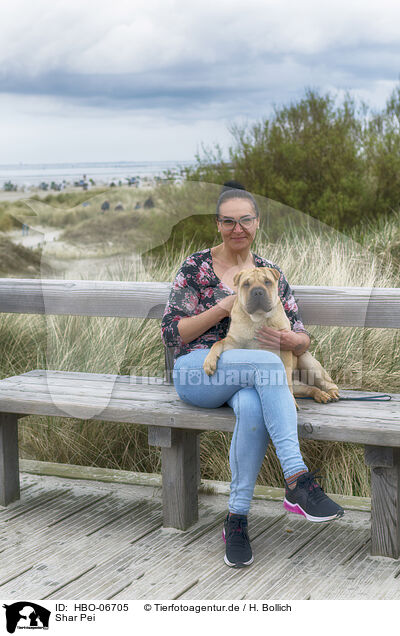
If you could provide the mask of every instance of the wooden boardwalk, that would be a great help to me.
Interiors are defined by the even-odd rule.
[[[254,501],[249,519],[249,525],[255,561],[250,568],[239,570],[230,569],[223,562],[224,546],[221,536],[222,522],[227,510],[227,496],[200,494],[200,518],[198,523],[186,532],[162,528],[161,489],[156,487],[73,479],[21,473],[22,493],[21,500],[0,511],[0,598],[69,599],[220,599],[400,599],[400,560],[369,556],[370,516],[368,512],[348,511],[343,519],[329,524],[312,524],[301,518],[284,512],[280,501]]]

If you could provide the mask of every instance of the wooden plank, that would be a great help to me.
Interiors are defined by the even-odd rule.
[[[399,561],[368,557],[368,548],[360,550],[368,534],[369,514],[346,512],[344,519],[330,524],[311,524],[295,515],[282,514],[282,504],[274,502],[254,502],[250,518],[250,533],[255,559],[254,564],[245,570],[233,570],[223,564],[224,544],[221,538],[221,530],[227,504],[227,497],[201,496],[201,520],[184,533],[155,527],[162,522],[158,495],[143,499],[143,489],[115,487],[56,479],[35,477],[29,474],[28,479],[53,487],[57,481],[61,495],[53,509],[49,505],[44,515],[45,531],[39,508],[27,527],[18,528],[18,519],[9,522],[8,534],[15,535],[22,530],[19,544],[0,553],[0,593],[5,599],[14,597],[64,599],[108,599],[116,602],[120,599],[228,599],[337,598],[400,598]],[[72,503],[76,512],[87,493],[103,496],[105,487],[112,495],[67,518],[61,512]],[[50,526],[53,514],[60,520],[56,525]],[[68,493],[64,501],[65,484],[68,484]],[[82,554],[88,555],[82,562]]]
[[[214,528],[194,542],[188,543],[181,541],[179,552],[171,553],[171,557],[164,560],[164,568],[157,571],[154,560],[146,569],[138,563],[135,580],[114,598],[142,599],[147,598],[200,599],[241,598],[247,593],[249,598],[255,598],[252,594],[253,587],[260,579],[268,576],[268,565],[277,560],[281,566],[286,557],[306,541],[310,540],[321,532],[322,528],[306,526],[298,520],[294,521],[295,532],[289,533],[285,532],[286,522],[286,515],[279,514],[266,514],[249,517],[251,539],[255,562],[251,567],[242,569],[228,568],[223,561],[225,545],[221,537],[222,519],[218,527]]]
[[[144,384],[134,384],[120,383],[117,375],[114,382],[82,382],[80,383],[75,380],[46,378],[37,378],[21,379],[17,381],[5,379],[0,381],[0,391],[4,393],[8,392],[12,393],[19,392],[22,394],[30,392],[34,392],[40,395],[45,395],[50,393],[54,395],[67,393],[73,396],[90,396],[99,398],[104,397],[105,394],[120,399],[134,400],[138,397],[140,400],[165,401],[175,401],[179,399],[174,387],[170,386],[160,387],[158,385]]]
[[[317,413],[327,414],[331,417],[346,415],[350,420],[355,420],[364,418],[371,419],[375,414],[381,422],[381,420],[391,421],[399,421],[400,413],[400,401],[394,399],[389,401],[362,401],[352,401],[340,400],[337,402],[332,402],[325,404],[319,404],[312,400],[303,400],[299,397],[299,410],[298,415],[304,419]]]
[[[146,377],[110,375],[105,379],[103,375],[94,373],[90,374],[67,372],[56,372],[52,370],[38,372],[32,372],[0,380],[0,390],[8,389],[21,391],[30,390],[41,393],[49,390],[56,392],[70,392],[77,395],[93,395],[113,392],[115,396],[122,397],[161,400],[179,400],[177,393],[173,385],[165,384],[161,377]],[[329,414],[343,414],[344,410],[350,417],[369,417],[372,407],[385,417],[400,418],[400,394],[390,394],[393,400],[371,401],[362,401],[364,400],[334,402],[327,405],[321,405],[312,400],[299,400],[301,412],[303,414],[329,410]],[[380,394],[373,392],[340,390],[340,394],[344,397],[372,397]]]
[[[114,505],[114,515],[119,513],[115,500],[111,501],[111,493],[95,493],[89,488],[80,496],[70,491],[65,491],[60,494],[60,485],[57,492],[59,496],[47,501],[43,501],[42,505],[32,508],[21,515],[9,519],[7,523],[3,523],[4,534],[1,538],[1,547],[14,547],[14,557],[20,548],[23,554],[23,547],[33,539],[39,546],[57,537],[64,539],[79,528],[79,533],[84,534],[94,527],[99,526],[102,522],[101,512]],[[87,522],[88,518],[92,522],[90,526]]]
[[[366,541],[362,547],[348,560],[340,564],[331,578],[325,577],[317,580],[311,599],[339,599],[343,600],[356,599],[362,600],[395,599],[400,599],[399,561],[392,559],[370,556],[370,543]]]
[[[50,376],[55,378],[58,376],[67,377],[71,380],[84,381],[110,381],[114,382],[116,377],[120,378],[121,382],[131,383],[135,384],[136,383],[141,384],[142,379],[146,379],[141,376],[127,375],[122,375],[99,373],[67,371],[48,369],[35,369],[17,376],[13,376],[13,378],[23,378],[31,376],[38,377]],[[154,383],[160,378],[153,377]],[[161,386],[164,382],[160,382]]]
[[[58,499],[49,502],[45,508],[31,509],[30,518],[22,517],[18,527],[18,519],[7,524],[9,531],[17,540],[15,544],[6,546],[0,556],[0,582],[4,587],[0,587],[0,594],[6,589],[10,590],[14,580],[23,587],[29,584],[29,569],[36,573],[33,579],[36,585],[35,590],[43,594],[58,587],[60,581],[48,575],[52,568],[58,565],[59,571],[55,570],[54,577],[62,577],[61,584],[67,584],[81,575],[82,559],[77,559],[75,576],[67,572],[74,553],[80,550],[81,555],[89,551],[94,566],[111,557],[116,560],[117,555],[128,548],[131,552],[133,543],[160,527],[162,522],[161,507],[158,498],[144,499],[137,494],[138,489],[128,490],[121,496],[111,490],[105,491],[97,485],[72,484],[72,491],[66,491],[63,483],[71,484],[70,480],[58,480]],[[46,484],[45,479],[35,478],[40,482]],[[54,564],[49,569],[49,561]]]
[[[56,384],[51,380],[47,381],[30,382],[26,385],[4,380],[0,382],[0,409],[21,413],[25,399],[29,402],[34,395],[36,406],[40,403],[55,406],[64,404],[69,400],[70,404],[83,403],[87,406],[93,405],[93,412],[99,412],[101,406],[113,408],[118,403],[125,404],[126,408],[140,410],[139,405],[148,402],[148,408],[164,409],[168,404],[168,413],[171,408],[179,410],[184,407],[174,388],[166,386],[161,390],[156,386],[147,385],[142,387],[138,385],[128,387],[126,384],[120,384],[117,379],[113,384],[98,387],[95,383],[86,383],[90,386],[80,386],[76,383],[66,384],[60,381]],[[393,426],[396,432],[400,432],[400,401],[378,403],[358,402],[350,406],[348,402],[342,402],[325,405],[310,404],[300,410],[298,417],[300,433],[305,438],[324,439],[324,434],[327,429],[327,423],[334,426],[337,421],[338,436],[330,429],[329,439],[344,439],[340,430],[341,422],[344,417],[347,429],[350,423],[354,423],[354,433],[359,425],[373,432],[376,426],[379,431],[381,426]],[[185,405],[185,414],[189,408],[194,416],[202,417],[204,410]],[[358,441],[374,443],[372,439],[363,438]],[[17,400],[18,406],[10,402],[13,397]],[[221,415],[221,409],[216,409],[214,414]],[[397,445],[396,440],[392,445]]]
[[[36,369],[19,375],[6,378],[0,381],[0,387],[2,382],[18,380],[32,377],[33,380],[44,377],[49,378],[53,381],[69,382],[73,387],[73,381],[81,383],[103,383],[106,387],[108,382],[115,382],[117,377],[118,383],[127,384],[134,390],[144,385],[148,385],[152,387],[151,391],[158,390],[166,394],[172,393],[176,394],[175,388],[168,384],[160,376],[148,376],[122,375],[80,372]],[[359,409],[369,410],[374,405],[379,404],[379,409],[399,408],[396,403],[400,402],[400,393],[388,393],[392,400],[386,401],[387,400],[371,403],[362,401],[358,401],[352,405]],[[340,389],[340,395],[346,398],[351,398],[370,397],[382,395],[382,392],[348,389],[344,387]],[[323,407],[312,400],[305,400],[299,399],[302,412],[315,408],[321,408]],[[342,401],[329,404],[330,409],[335,406],[342,406],[344,409],[344,403]],[[346,402],[346,409],[351,408],[351,402]]]
[[[17,571],[16,575],[6,580],[1,574],[0,589],[0,595],[4,598],[12,598],[17,595],[32,597],[39,599],[49,598],[53,591],[75,579],[96,566],[102,557],[99,552],[104,546],[94,543],[91,537],[83,537],[78,541],[64,543],[53,541],[37,551],[35,555],[30,553],[26,561],[24,570]],[[9,555],[7,551],[0,556]],[[119,551],[117,546],[113,551]],[[11,553],[9,558],[13,558]]]
[[[172,444],[172,428],[167,427],[148,426],[148,442],[150,446],[158,446],[164,448],[171,448]]]
[[[178,397],[176,393],[170,392],[159,392],[156,386],[154,391],[151,387],[138,388],[133,389],[122,387],[116,383],[105,388],[99,387],[94,384],[89,387],[84,387],[77,385],[74,387],[49,382],[49,383],[23,385],[9,384],[0,384],[0,400],[2,395],[16,396],[18,395],[22,396],[35,393],[38,399],[46,402],[51,395],[57,402],[59,396],[62,397],[67,395],[76,399],[81,398],[89,403],[93,400],[102,401],[108,401],[110,398],[133,403],[137,400],[141,402],[145,401],[149,401],[156,405],[157,402],[168,403],[174,403],[178,401]]]
[[[117,383],[118,389],[127,389],[134,392],[146,391],[147,386],[151,392],[159,393],[164,396],[172,395],[177,396],[175,388],[164,382],[163,378],[155,376],[147,376],[149,377],[109,374],[89,373],[51,370],[35,370],[0,380],[0,387],[20,387],[34,385],[35,389],[41,386],[58,386],[76,388],[80,386],[90,389],[98,386],[102,389],[108,389]],[[398,414],[400,409],[400,394],[389,393],[391,400],[364,401],[358,399],[363,397],[370,398],[382,395],[382,392],[376,392],[357,390],[340,389],[340,395],[344,398],[357,398],[356,402],[344,400],[323,405],[317,403],[313,400],[305,400],[299,399],[302,413],[323,409],[334,412],[338,409],[344,409],[348,412],[355,413],[362,411],[368,412],[373,407],[378,407],[380,412]]]
[[[55,403],[64,402],[67,394],[72,402],[82,402],[83,396],[87,404],[94,404],[99,399],[102,406],[115,406],[115,400],[127,400],[132,407],[149,400],[149,408],[163,408],[169,402],[169,408],[190,409],[195,416],[201,418],[205,411],[182,403],[173,386],[154,384],[128,384],[129,376],[112,376],[114,381],[100,379],[98,385],[95,379],[98,375],[94,373],[92,379],[79,382],[76,375],[69,372],[55,374],[51,371],[48,376],[24,375],[0,381],[0,401],[2,395],[19,397],[19,405],[12,410],[22,410],[20,397],[29,399],[29,395],[34,389],[36,405],[39,401],[46,403],[50,401]],[[395,438],[399,429],[397,423],[400,422],[400,395],[392,394],[392,400],[375,402],[359,401],[352,402],[342,401],[321,406],[313,401],[300,400],[301,409],[298,415],[300,436],[307,438],[366,442],[372,443],[376,440],[357,435],[359,439],[344,437],[341,428],[344,420],[347,429],[350,422],[354,423],[354,433],[360,424],[364,433],[366,428],[370,431],[375,429],[375,421],[380,433],[382,426],[394,426]],[[231,410],[214,409],[213,416],[227,415],[229,420],[233,416]],[[386,439],[377,443],[397,445],[399,441]],[[342,391],[344,396],[358,395],[356,391]],[[373,393],[360,392],[359,396],[373,396]],[[0,402],[0,408],[6,410],[6,406]],[[336,422],[338,428],[337,435],[334,430]],[[204,429],[209,428],[206,422]],[[225,430],[232,430],[230,426]]]
[[[70,491],[65,491],[57,496],[43,500],[41,505],[32,507],[15,516],[10,516],[6,525],[6,530],[2,546],[6,546],[8,550],[12,550],[13,558],[13,567],[17,565],[19,558],[24,564],[24,548],[20,547],[23,541],[25,545],[30,542],[33,534],[37,544],[44,545],[58,536],[63,540],[69,536],[69,528],[75,519],[79,521],[81,515],[91,511],[92,506],[97,507],[106,499],[110,497],[110,493],[92,493],[88,488],[82,496],[78,496]],[[0,574],[5,577],[8,565],[3,563]],[[62,525],[63,530],[59,530]]]
[[[11,413],[0,413],[0,506],[6,506],[20,498],[19,472],[18,455],[18,424],[16,415]]]
[[[83,480],[122,484],[127,484],[144,486],[161,487],[161,474],[155,473],[147,473],[130,471],[118,469],[111,469],[92,466],[87,466],[32,460],[20,459],[20,472],[36,475],[53,476],[64,477],[76,480]],[[353,506],[359,506],[363,509],[367,509],[368,504],[364,498],[354,498]],[[349,497],[349,505],[352,500]]]
[[[173,385],[164,384],[162,378],[156,377],[141,378],[139,383],[137,376],[123,376],[115,375],[106,380],[102,379],[101,374],[93,374],[90,380],[83,377],[79,382],[79,376],[73,375],[72,378],[69,372],[54,374],[53,370],[44,375],[33,375],[23,374],[19,376],[0,380],[0,391],[34,391],[40,393],[62,393],[66,392],[77,395],[101,395],[112,393],[115,397],[149,399],[168,401],[179,400],[176,390]],[[357,400],[353,401],[344,400],[323,405],[310,400],[299,400],[301,414],[313,413],[317,411],[327,411],[331,414],[347,414],[352,417],[369,417],[372,407],[385,417],[400,418],[400,395],[392,393],[392,400],[372,401]],[[379,394],[371,392],[358,392],[341,391],[341,397],[372,397]]]
[[[387,393],[386,391],[382,392],[372,391],[366,391],[358,389],[349,389],[344,386],[339,389],[340,393],[343,397],[356,398],[363,397],[368,397],[382,395],[383,393],[388,394],[391,398],[390,402],[400,402],[400,393],[390,393],[392,392]],[[386,403],[386,401],[383,401],[378,403],[380,404]]]
[[[76,396],[69,394],[57,395],[9,390],[2,392],[2,384],[0,381],[0,410],[11,413],[31,415],[45,415],[128,423],[196,430],[210,430],[233,431],[235,418],[232,410],[228,407],[221,407],[217,409],[201,409],[190,406],[178,399],[170,401],[156,400],[121,400],[113,397],[97,398],[93,396]],[[298,426],[299,434],[301,438],[351,442],[385,446],[400,447],[400,424],[397,410],[383,404],[369,406],[368,418],[363,412],[361,417],[356,419],[354,415],[348,416],[347,402],[340,405],[330,404],[321,406],[317,405],[298,415]]]
[[[47,506],[47,503],[51,501],[53,506],[53,500],[62,495],[63,493],[59,490],[50,490],[42,487],[39,491],[34,491],[34,497],[31,490],[27,491],[30,496],[27,501],[26,498],[15,501],[11,505],[0,510],[0,521],[9,523],[11,521],[22,517],[27,518],[32,510],[36,510],[35,514],[37,514],[37,510]]]
[[[37,369],[20,375],[7,378],[4,378],[1,382],[7,381],[14,382],[20,381],[37,382],[42,382],[50,380],[55,383],[66,383],[72,386],[83,383],[86,387],[94,383],[106,387],[116,381],[124,386],[134,387],[138,387],[149,385],[159,387],[158,389],[167,393],[171,391],[171,386],[160,376],[145,376],[127,375],[109,374],[66,371],[62,371],[50,369]]]
[[[207,542],[209,536],[216,536],[216,527],[220,528],[222,524],[223,514],[217,513],[213,509],[203,506],[202,517],[200,521],[185,532],[174,532],[161,528],[145,536],[120,553],[119,559],[110,558],[102,562],[94,569],[73,582],[69,585],[57,591],[52,598],[99,598],[114,599],[117,594],[121,599],[126,592],[125,598],[137,598],[143,587],[150,593],[153,587],[167,575],[174,572],[176,578],[185,583],[187,576],[191,583],[196,580],[198,573],[198,568],[194,567],[193,560],[199,552],[200,543]],[[172,594],[162,598],[173,598]],[[205,550],[207,554],[207,545]]]
[[[147,486],[161,489],[162,483],[161,473],[149,473],[137,472],[88,466],[84,466],[32,460],[19,459],[22,480],[30,475],[57,476],[78,480],[83,480],[119,484],[127,484],[139,486]],[[370,497],[347,496],[327,493],[346,510],[371,511]],[[285,488],[256,485],[254,491],[253,500],[282,501],[284,497]],[[216,495],[230,495],[230,483],[220,481],[204,479],[202,483],[205,493]],[[24,485],[21,490],[31,488],[32,484]]]
[[[234,418],[232,410],[227,407],[221,407],[218,411],[211,409],[194,410],[190,405],[176,401],[168,402],[136,400],[119,400],[114,398],[98,399],[92,396],[87,396],[85,400],[82,396],[64,395],[55,396],[29,392],[7,391],[3,394],[0,387],[0,410],[14,413],[30,415],[44,415],[109,421],[113,422],[139,424],[159,426],[169,426],[194,430],[233,430],[234,424]]]
[[[400,445],[400,428],[398,416],[380,417],[380,409],[370,407],[369,419],[365,418],[360,419],[348,415],[345,410],[342,415],[334,415],[329,412],[329,404],[327,409],[323,408],[313,413],[298,414],[298,428],[299,436],[304,439],[312,439],[324,441],[338,441],[396,447]]]
[[[394,463],[394,453],[393,448],[388,447],[370,446],[364,446],[364,454],[365,462],[368,466],[373,467],[393,467]]]
[[[1,574],[4,580],[9,574],[28,563],[28,548],[31,544],[42,546],[56,540],[63,543],[76,541],[83,537],[91,536],[94,541],[109,541],[121,545],[130,546],[148,533],[162,526],[162,517],[161,504],[151,498],[147,500],[129,497],[123,498],[111,492],[101,494],[98,489],[88,487],[85,494],[81,494],[75,490],[69,493],[65,493],[42,508],[32,512],[29,518],[24,516],[7,523],[8,532],[1,546],[6,546],[8,551],[2,558],[10,557],[10,562],[2,564]]]
[[[198,520],[198,461],[197,434],[191,431],[171,430],[171,447],[162,447],[162,482],[163,504],[163,521],[164,527],[171,527],[184,530]]]
[[[400,448],[385,448],[381,449],[377,447],[367,448],[365,454],[366,462],[371,464],[371,554],[391,557],[397,559],[400,555]]]
[[[311,325],[371,327],[390,328],[400,328],[400,288],[362,288],[358,287],[294,286],[292,290],[299,303],[304,324]]]
[[[162,448],[171,448],[173,440],[173,429],[165,427],[161,427],[149,426],[148,431],[148,441],[149,445],[158,446]],[[200,454],[200,434],[198,434],[196,441],[196,455],[195,464],[197,471],[197,487],[199,488],[201,485]]]
[[[355,524],[337,523],[331,523],[316,538],[304,543],[301,548],[279,562],[279,553],[274,553],[265,576],[254,582],[252,590],[256,598],[279,599],[314,599],[325,598],[320,595],[321,584],[327,583],[326,587],[332,588],[333,598],[337,597],[343,589],[349,590],[354,572],[350,562],[351,556],[361,548],[369,538],[369,530],[359,527]],[[246,598],[250,598],[246,593]]]
[[[184,590],[191,589],[200,581],[207,580],[211,587],[214,579],[220,575],[224,579],[232,570],[223,564],[224,544],[221,537],[221,532],[226,511],[212,514],[210,510],[203,513],[202,519],[208,518],[209,524],[205,531],[196,532],[196,526],[186,533],[175,534],[169,537],[165,534],[151,537],[153,541],[150,547],[149,542],[150,537],[145,537],[135,548],[134,565],[131,569],[130,584],[118,593],[113,595],[113,599],[169,598],[173,599],[180,598]],[[271,525],[271,517],[266,514],[254,520],[253,528],[257,533],[261,533]],[[145,561],[139,549],[145,554],[151,552],[151,558]],[[167,540],[169,548],[168,553],[163,546]],[[211,598],[206,594],[201,598]],[[158,566],[161,560],[164,567]],[[273,521],[277,521],[275,514]]]
[[[1,312],[8,313],[62,315],[71,315],[138,318],[160,318],[163,312],[168,299],[170,284],[153,282],[137,282],[109,281],[16,279],[2,278],[0,282]]]
[[[69,372],[37,370],[29,373],[0,380],[0,391],[5,390],[25,392],[32,388],[36,392],[48,392],[49,388],[55,391],[67,391],[73,394],[82,389],[82,394],[95,395],[99,392],[117,391],[120,396],[137,396],[170,401],[171,397],[180,403],[174,386],[163,384],[161,378],[154,377],[142,378],[139,383],[137,376],[130,376],[108,375],[106,380],[103,374],[89,374]],[[389,394],[393,398],[389,401],[342,401],[321,405],[311,400],[299,400],[301,408],[299,413],[301,417],[315,413],[328,413],[332,415],[343,415],[344,413],[353,419],[359,417],[371,417],[371,409],[386,420],[397,420],[400,415],[400,394]],[[373,392],[341,390],[341,396],[346,397],[372,397],[380,394]],[[199,413],[203,409],[193,409]]]
[[[174,347],[164,346],[164,352],[165,374],[165,380],[167,384],[173,384],[173,376],[172,378],[174,363]]]
[[[238,577],[233,573],[228,575],[223,579],[223,572],[218,572],[211,582],[210,589],[206,590],[206,579],[202,580],[181,598],[200,599],[204,593],[210,598],[230,598],[233,593],[235,598],[250,599],[308,599],[315,588],[318,589],[325,577],[331,577],[336,567],[346,559],[364,541],[368,531],[349,526],[345,527],[338,524],[327,524],[323,527],[315,528],[321,524],[312,524],[300,519],[295,521],[287,517],[283,524],[275,526],[252,541],[255,563],[244,576]],[[347,571],[351,571],[351,565]]]
[[[13,279],[3,278],[0,282],[1,311],[5,313],[28,313],[58,315],[77,315],[152,318],[160,319],[168,299],[171,283],[109,281]],[[395,288],[370,288],[307,286],[294,286],[293,291],[300,305],[305,324],[393,328],[400,328],[400,290]]]

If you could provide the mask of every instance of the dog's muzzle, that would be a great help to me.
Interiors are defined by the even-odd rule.
[[[274,308],[269,298],[265,289],[261,287],[253,287],[250,291],[246,307],[247,313],[251,314],[257,311],[269,312]]]

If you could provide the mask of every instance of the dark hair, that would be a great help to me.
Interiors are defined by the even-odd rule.
[[[250,193],[246,191],[245,187],[240,183],[236,181],[229,181],[224,183],[219,197],[217,202],[216,209],[216,217],[219,217],[220,206],[226,201],[232,199],[238,198],[242,199],[246,199],[250,201],[254,209],[256,216],[259,217],[259,212],[257,204],[254,198]]]

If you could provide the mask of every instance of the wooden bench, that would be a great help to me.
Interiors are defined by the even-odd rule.
[[[231,408],[203,409],[192,407],[180,401],[171,382],[171,351],[166,351],[166,379],[37,369],[0,381],[0,505],[5,506],[19,498],[18,442],[17,423],[20,417],[33,414],[141,424],[148,426],[148,443],[162,448],[163,517],[164,526],[185,529],[197,520],[199,473],[199,433],[208,430],[234,431],[234,416]],[[302,400],[298,420],[299,435],[304,439],[329,440],[364,444],[366,461],[372,471],[372,554],[398,558],[400,553],[400,395],[393,394],[390,402],[341,402],[321,405],[309,400]],[[11,279],[0,279],[0,306],[2,312],[59,315],[111,316],[160,319],[168,298],[170,284],[161,283]],[[400,328],[400,289],[382,289],[308,287],[294,287],[306,324],[392,328]],[[352,391],[340,391],[342,396],[371,395]]]

